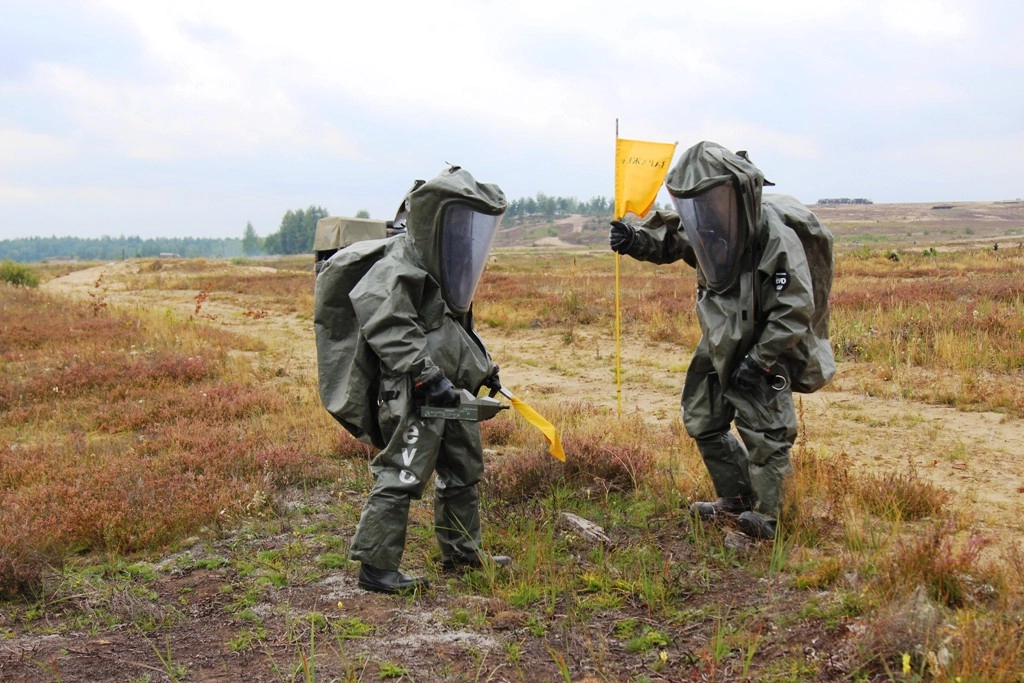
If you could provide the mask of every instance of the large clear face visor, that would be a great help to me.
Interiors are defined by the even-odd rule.
[[[682,224],[710,288],[720,292],[732,285],[740,258],[745,246],[746,236],[741,229],[737,192],[730,182],[716,186],[695,197],[672,197]]]
[[[444,291],[449,305],[457,312],[464,313],[469,310],[485,265],[501,219],[501,215],[489,215],[477,212],[466,204],[454,204],[445,209],[441,229],[441,265]]]

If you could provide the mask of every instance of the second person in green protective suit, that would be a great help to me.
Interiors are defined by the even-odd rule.
[[[811,274],[799,236],[762,202],[777,201],[761,195],[765,177],[743,152],[734,153],[716,143],[702,142],[687,150],[669,173],[665,183],[677,212],[655,212],[637,227],[613,220],[610,231],[610,248],[640,260],[661,264],[682,260],[697,270],[696,307],[702,335],[687,371],[681,401],[685,428],[699,449],[718,496],[716,501],[693,503],[690,512],[704,521],[735,518],[741,530],[755,539],[770,539],[775,535],[784,483],[791,472],[790,452],[798,432],[790,381],[808,365],[801,355],[815,306]],[[778,195],[787,205],[799,206],[794,199]],[[740,439],[729,430],[734,422]]]

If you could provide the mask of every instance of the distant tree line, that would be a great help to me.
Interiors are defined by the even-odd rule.
[[[143,238],[135,236],[89,238],[67,237],[35,237],[0,240],[0,259],[15,262],[30,262],[51,259],[106,260],[167,256],[172,255],[183,258],[231,258],[264,254],[294,254],[311,252],[317,220],[330,214],[326,209],[314,205],[305,209],[287,211],[278,230],[261,240],[251,222],[247,223],[242,238]],[[361,216],[368,217],[367,211],[360,211]]]
[[[596,196],[587,201],[581,201],[573,197],[553,197],[538,191],[536,197],[526,197],[513,200],[509,202],[504,221],[513,221],[518,222],[531,217],[553,218],[560,215],[574,214],[593,215],[610,215],[614,209],[614,202],[606,197]]]
[[[202,257],[213,258],[253,257],[261,254],[276,255],[311,253],[318,220],[330,215],[329,210],[313,204],[305,209],[289,210],[285,213],[278,230],[261,239],[251,222],[247,222],[242,238],[142,238],[135,236],[88,238],[66,237],[37,237],[0,240],[0,260],[26,262],[57,258],[88,260],[108,260],[122,258],[155,257],[172,254],[184,258]],[[583,202],[573,197],[557,197],[538,192],[535,197],[523,197],[509,202],[504,221],[519,222],[533,218],[552,219],[561,215],[576,214],[601,216],[612,214],[614,201],[600,195]],[[359,210],[354,217],[371,218],[367,211]]]
[[[868,205],[873,203],[870,199],[862,198],[828,198],[826,199],[819,199],[816,204],[823,205],[848,204]]]
[[[242,242],[246,255],[254,255],[258,253],[275,254],[288,254],[311,253],[318,219],[331,215],[327,209],[314,204],[305,209],[289,210],[285,215],[278,230],[262,239],[257,236],[250,222],[246,227]],[[549,219],[566,214],[610,215],[614,208],[612,200],[604,197],[595,197],[585,202],[572,197],[553,197],[540,192],[534,197],[526,197],[509,201],[503,221],[508,222],[518,222],[531,218],[542,218]],[[354,214],[356,218],[370,218],[370,214],[363,209]]]
[[[261,252],[268,254],[289,254],[312,253],[313,244],[318,220],[330,215],[326,208],[312,205],[306,209],[288,210],[282,219],[279,229],[262,240]],[[249,234],[250,223],[246,230],[246,239]]]
[[[123,258],[148,257],[158,257],[164,254],[172,254],[184,258],[204,257],[209,258],[229,258],[243,256],[242,240],[235,238],[143,238],[135,236],[87,238],[55,237],[35,237],[0,240],[0,260],[8,260],[16,262],[32,262],[58,258],[88,260],[113,260]]]

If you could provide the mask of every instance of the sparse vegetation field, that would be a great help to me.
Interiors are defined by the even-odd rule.
[[[693,311],[693,274],[682,265],[657,267],[621,260],[622,336],[615,343],[615,262],[607,250],[498,249],[477,294],[477,327],[502,369],[502,381],[560,428],[568,459],[564,466],[548,456],[540,434],[509,410],[483,424],[488,473],[483,485],[485,542],[491,551],[514,556],[513,569],[445,574],[433,536],[430,495],[413,505],[405,568],[431,577],[432,589],[411,599],[360,592],[346,548],[370,482],[367,447],[342,432],[318,403],[311,309],[314,280],[309,257],[264,262],[155,259],[35,268],[39,286],[0,284],[0,679],[16,681],[371,681],[1024,681],[1024,515],[1024,317],[1023,250],[1015,245],[905,243],[905,222],[891,241],[852,245],[840,224],[831,329],[841,372],[831,387],[800,400],[801,433],[780,536],[772,543],[740,548],[730,528],[695,525],[686,514],[688,502],[713,496],[699,456],[680,425],[677,396],[698,331]]]

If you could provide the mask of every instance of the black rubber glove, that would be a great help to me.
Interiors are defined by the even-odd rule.
[[[609,238],[610,248],[615,251],[621,254],[627,253],[633,245],[636,235],[636,230],[631,226],[620,221],[611,221],[610,225]]]
[[[738,389],[744,391],[748,391],[756,387],[770,377],[771,369],[764,369],[748,355],[746,355],[732,374],[731,379],[731,384]]]
[[[493,368],[492,372],[488,377],[483,380],[482,385],[490,390],[490,395],[492,396],[499,391],[502,387],[499,376],[499,366],[495,365]]]
[[[420,383],[415,386],[416,391],[422,395],[426,400],[427,404],[435,406],[454,406],[459,404],[460,400],[459,396],[450,380],[445,376],[442,371],[432,378]]]

